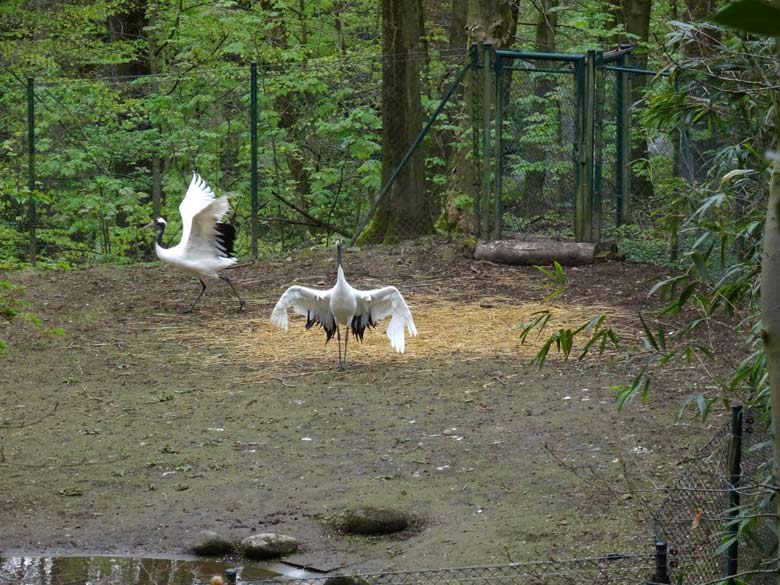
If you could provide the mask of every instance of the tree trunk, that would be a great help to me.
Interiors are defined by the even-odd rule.
[[[125,42],[129,39],[137,39],[145,37],[148,24],[147,15],[147,0],[129,0],[108,16],[106,24],[109,38],[112,42]],[[110,67],[112,76],[143,76],[151,74],[150,61],[143,52],[139,52],[134,60],[123,61]],[[137,165],[142,165],[148,168],[152,167],[149,159],[140,161],[117,159],[112,162],[112,171],[118,175],[130,175]],[[109,220],[99,219],[101,223],[107,227],[108,220],[120,227],[126,227],[128,223],[127,213],[118,210],[114,217]],[[104,250],[110,250],[110,230],[106,228],[104,232]],[[133,88],[131,84],[122,89],[132,95],[137,95],[139,90]]]
[[[631,179],[631,191],[636,199],[646,201],[650,200],[655,192],[650,178],[638,172],[642,165],[646,167],[649,160],[649,155],[646,137],[640,135],[640,140],[633,142],[631,149],[632,170]],[[652,0],[624,0],[623,5],[624,24],[626,32],[637,37],[640,43],[647,43],[649,36]],[[632,100],[635,104],[643,98],[647,80],[647,75],[633,75],[632,80]],[[633,54],[634,66],[643,69],[647,69],[648,59],[645,47],[640,46]]]
[[[577,242],[500,240],[487,243],[477,243],[474,258],[500,263],[523,265],[551,265],[555,261],[566,266],[593,264],[598,250],[597,244]]]
[[[107,16],[107,27],[110,41],[124,41],[142,38],[146,35],[145,30],[148,24],[146,15],[147,4],[146,0],[128,0],[118,11]],[[149,61],[142,57],[132,61],[123,61],[112,66],[112,74],[118,76],[148,75],[150,71]]]
[[[309,208],[308,197],[311,190],[311,179],[303,152],[307,137],[300,132],[297,126],[298,121],[299,93],[291,91],[288,95],[279,94],[274,97],[274,108],[279,116],[278,126],[285,131],[293,148],[288,149],[285,156],[288,169],[295,185],[296,203],[304,209]],[[275,0],[261,0],[260,6],[268,19],[272,24],[267,30],[265,41],[268,45],[282,49],[286,48],[288,44],[286,23],[282,17],[275,12],[280,10]]]
[[[558,5],[558,0],[539,0],[535,34],[535,50],[543,52],[555,52],[555,34],[558,22],[558,13],[555,9]],[[534,168],[527,170],[524,177],[521,200],[526,216],[536,215],[544,210],[544,194],[547,172],[543,169]],[[555,81],[551,78],[551,74],[538,74],[534,80],[534,92],[535,100],[530,111],[530,119],[535,120],[544,112],[547,96],[554,87]],[[544,144],[529,144],[525,147],[524,158],[528,163],[535,164],[543,163],[545,159],[546,149]],[[526,126],[528,130],[539,124],[545,125],[550,124],[549,120],[533,122]]]
[[[766,361],[771,400],[771,418],[773,461],[773,478],[776,528],[780,528],[780,485],[780,163],[774,162],[771,171],[769,198],[764,233],[761,273],[761,302],[762,336]]]
[[[472,233],[478,232],[479,226],[476,214],[476,203],[478,196],[479,161],[472,157],[474,138],[471,132],[476,132],[481,124],[482,111],[477,111],[481,92],[479,72],[474,72],[467,76],[464,82],[459,143],[463,145],[453,155],[449,182],[447,191],[443,223],[448,229]],[[468,0],[466,13],[465,40],[465,48],[473,44],[490,43],[497,49],[508,47],[514,40],[516,28],[516,4],[510,0]],[[462,8],[462,3],[453,2],[453,10],[456,4]]]
[[[686,56],[693,57],[706,57],[718,50],[717,44],[720,38],[720,34],[715,27],[708,27],[706,36],[701,34],[698,30],[693,30],[693,37],[695,42],[685,44],[685,50]],[[698,23],[706,21],[715,12],[716,6],[715,0],[685,0],[685,22]]]
[[[463,49],[468,46],[467,34],[466,29],[468,10],[468,0],[452,0],[451,9],[451,15],[448,30],[448,45],[450,50]]]
[[[422,126],[422,109],[420,92],[419,63],[416,54],[419,50],[418,0],[382,0],[382,50],[384,57],[382,64],[382,185],[386,184],[408,148],[419,134]],[[418,147],[381,202],[369,226],[360,238],[361,242],[390,243],[406,238],[431,233],[433,228],[429,203],[425,190],[425,157],[422,149]]]

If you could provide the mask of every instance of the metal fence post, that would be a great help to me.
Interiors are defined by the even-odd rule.
[[[490,240],[490,207],[489,203],[491,190],[491,134],[492,98],[493,85],[491,81],[491,61],[493,48],[491,44],[485,42],[482,46],[481,64],[482,76],[482,157],[480,187],[480,237],[484,240]]]
[[[652,583],[655,584],[670,584],[671,582],[668,567],[668,547],[667,542],[658,540],[655,544],[655,572]]]
[[[27,80],[28,140],[28,181],[29,197],[27,215],[27,219],[29,235],[29,249],[28,251],[30,263],[35,266],[37,262],[37,236],[36,232],[37,216],[37,212],[35,198],[36,182],[35,163],[35,84],[34,77],[30,76]]]
[[[592,230],[593,170],[594,138],[594,100],[595,78],[595,50],[589,50],[586,54],[584,60],[577,63],[577,155],[576,159],[577,169],[577,189],[575,199],[575,239],[579,242],[590,242],[593,238]]]
[[[603,130],[604,101],[605,87],[604,89],[605,78],[603,58],[603,51],[597,51],[595,55],[594,70],[594,173],[592,199],[592,239],[598,243],[601,239],[602,205],[602,182],[603,148],[604,143]]]
[[[741,475],[742,427],[742,413],[743,407],[739,405],[731,408],[731,438],[729,446],[729,508],[727,513],[729,518],[728,529],[729,538],[734,539],[727,550],[726,567],[726,584],[735,585],[734,575],[738,572],[738,542],[739,516],[738,509],[740,502],[739,486]]]
[[[630,182],[631,174],[630,170],[631,126],[631,101],[630,72],[618,70],[616,74],[616,116],[617,120],[615,186],[615,219],[617,227],[628,222],[630,207]],[[625,53],[620,56],[618,63],[619,68],[627,68],[629,64],[629,53]],[[621,44],[621,49],[625,47]]]
[[[251,204],[251,256],[256,259],[258,256],[258,239],[259,235],[258,222],[258,212],[259,208],[258,199],[258,157],[257,112],[258,103],[257,88],[257,62],[251,62],[250,67],[250,138],[251,142],[250,149],[250,182]]]
[[[503,220],[502,195],[503,151],[502,145],[503,127],[504,87],[503,89],[503,58],[496,54],[494,71],[495,77],[496,106],[495,119],[496,128],[495,133],[495,176],[494,181],[495,193],[494,198],[495,212],[494,239],[500,239],[502,235]]]

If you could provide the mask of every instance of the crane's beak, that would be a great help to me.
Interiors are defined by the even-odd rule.
[[[141,229],[146,229],[150,228],[155,227],[156,223],[153,221],[148,224],[142,227]]]

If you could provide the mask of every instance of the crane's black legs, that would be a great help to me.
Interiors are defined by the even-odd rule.
[[[190,306],[187,310],[183,311],[186,313],[191,313],[194,308],[203,295],[206,289],[206,285],[202,279],[198,279],[201,285],[201,290],[199,294],[195,300]]]
[[[240,297],[230,279],[226,276],[219,276],[219,278],[227,283],[238,300],[240,305],[238,310],[240,311],[245,309],[245,301]]]

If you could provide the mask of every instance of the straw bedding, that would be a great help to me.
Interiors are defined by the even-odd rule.
[[[367,331],[362,344],[350,338],[347,361],[354,365],[378,365],[390,363],[419,366],[418,360],[466,360],[492,356],[514,356],[529,361],[537,352],[549,335],[559,328],[576,328],[599,314],[607,315],[607,323],[623,335],[636,335],[637,329],[630,314],[619,308],[606,306],[535,303],[511,304],[505,299],[483,299],[479,302],[447,300],[417,294],[407,297],[419,334],[411,339],[407,333],[405,354],[398,354],[391,348],[385,333],[389,318],[379,323],[375,330]],[[336,369],[338,351],[335,340],[325,345],[325,336],[321,329],[305,330],[305,319],[291,313],[289,330],[283,331],[272,325],[267,316],[234,320],[213,319],[206,323],[168,327],[158,333],[168,341],[178,343],[184,348],[183,359],[210,365],[216,364],[242,366],[262,377],[284,374]],[[550,310],[552,318],[543,333],[530,335],[525,345],[519,344],[520,323],[533,319],[536,312]]]

